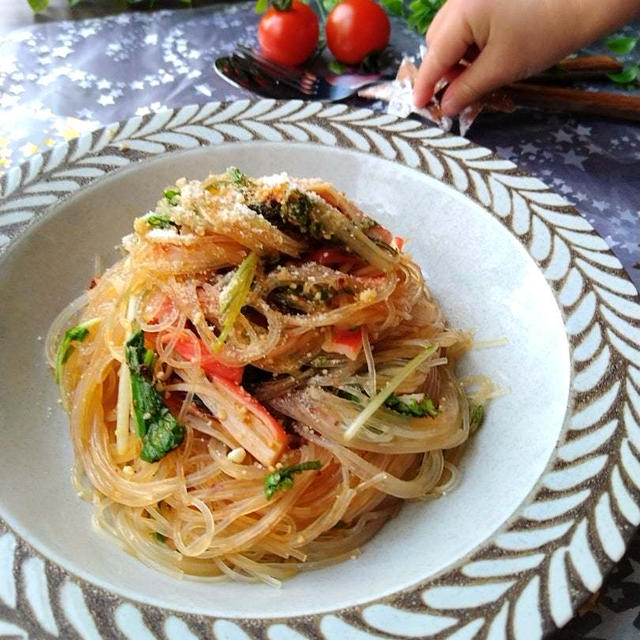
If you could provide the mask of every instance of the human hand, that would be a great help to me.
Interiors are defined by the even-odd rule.
[[[448,0],[434,19],[426,35],[428,51],[421,65],[414,87],[414,104],[421,108],[433,95],[435,84],[443,77],[449,82],[441,103],[443,114],[452,116],[490,91],[548,68],[570,53],[627,22],[640,12],[640,0],[477,0]],[[466,66],[459,64],[463,59],[470,64]]]

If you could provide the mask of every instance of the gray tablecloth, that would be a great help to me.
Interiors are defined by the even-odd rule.
[[[131,13],[76,22],[47,23],[14,31],[0,41],[0,171],[53,144],[104,124],[174,106],[247,97],[246,93],[227,84],[211,70],[215,57],[232,51],[237,41],[253,42],[257,21],[252,2],[201,9]],[[640,289],[640,127],[629,124],[520,110],[510,115],[481,115],[467,137],[526,168],[574,204],[610,245]],[[637,640],[640,636],[640,536],[636,536],[626,556],[611,574],[597,600],[586,607],[566,628],[554,634],[556,639]],[[400,24],[394,23],[393,42],[400,51],[415,55],[420,39]]]

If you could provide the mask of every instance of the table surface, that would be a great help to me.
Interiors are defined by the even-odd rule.
[[[22,161],[39,150],[109,122],[185,104],[248,97],[246,93],[225,83],[210,70],[216,56],[230,52],[238,40],[251,41],[257,20],[250,3],[197,10],[186,9],[136,12],[111,7],[114,3],[103,0],[69,9],[65,0],[53,0],[47,12],[34,18],[25,0],[0,0],[0,170]],[[638,288],[640,287],[640,129],[637,125],[520,110],[511,115],[482,115],[466,136],[490,148],[543,180],[575,205],[612,247]],[[553,635],[554,640],[636,640],[640,635],[640,534],[634,538],[627,553],[605,582],[598,599],[589,603],[573,621]],[[420,39],[396,23],[393,43],[402,51],[414,55]]]

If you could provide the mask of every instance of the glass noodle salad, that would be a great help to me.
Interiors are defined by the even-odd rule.
[[[182,179],[165,191],[154,211],[134,220],[134,232],[122,240],[123,258],[92,282],[92,287],[63,311],[51,328],[46,347],[71,424],[77,486],[95,507],[95,523],[146,564],[180,575],[277,583],[298,571],[323,566],[353,555],[406,501],[441,496],[458,481],[457,463],[471,433],[481,423],[489,385],[478,385],[469,397],[454,374],[455,363],[472,344],[468,333],[449,328],[419,269],[398,239],[323,179],[299,179],[283,174],[253,179],[232,168],[199,182]]]

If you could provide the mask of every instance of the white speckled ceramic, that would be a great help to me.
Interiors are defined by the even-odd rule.
[[[485,149],[417,122],[338,105],[264,101],[187,107],[125,122],[77,139],[9,172],[0,183],[0,244],[6,249],[0,263],[0,360],[7,375],[0,387],[0,633],[19,637],[147,640],[152,639],[376,640],[380,638],[533,639],[566,622],[587,593],[598,589],[604,572],[623,554],[626,541],[639,521],[640,308],[636,291],[603,241],[558,195]],[[200,178],[231,165],[255,176],[283,171],[302,176],[321,176],[335,183],[366,211],[404,237],[453,325],[476,329],[478,339],[508,338],[507,346],[475,351],[465,358],[463,370],[483,372],[510,391],[491,406],[464,459],[462,484],[445,499],[408,505],[351,561],[293,578],[279,591],[263,585],[180,581],[147,568],[90,529],[90,506],[76,498],[69,479],[72,456],[65,417],[57,403],[57,390],[44,361],[42,338],[56,313],[86,286],[97,254],[110,263],[133,218],[153,206],[165,186],[181,176]]]

